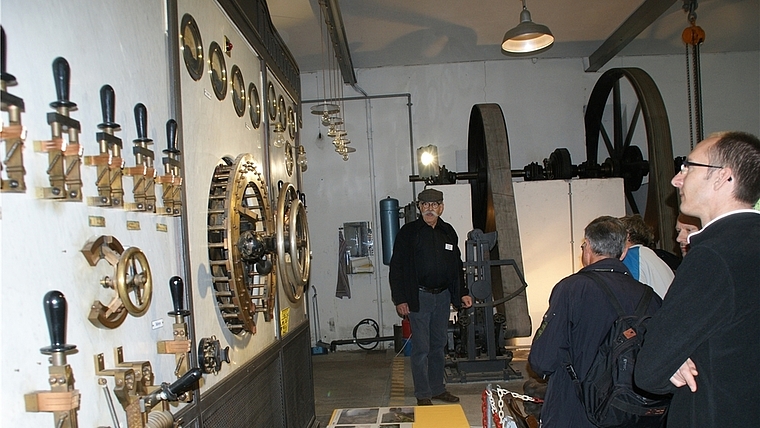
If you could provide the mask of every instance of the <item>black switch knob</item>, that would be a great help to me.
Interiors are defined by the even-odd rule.
[[[120,127],[120,124],[114,122],[115,118],[115,94],[114,90],[111,86],[106,84],[100,88],[100,96],[102,113],[103,123],[98,125],[99,129],[103,129],[107,128],[116,129]]]
[[[76,104],[69,101],[70,77],[70,69],[69,64],[65,58],[61,57],[57,57],[53,62],[53,67],[52,65],[57,97],[57,100],[49,105],[54,108],[64,107],[71,108],[76,107]]]
[[[52,290],[45,294],[43,301],[44,308],[51,344],[51,345],[40,350],[43,354],[50,354],[54,352],[65,352],[75,349],[76,345],[65,344],[66,340],[66,329],[67,303],[65,297],[60,291]]]
[[[170,154],[172,153],[177,154],[181,153],[177,148],[177,123],[175,119],[171,119],[166,122],[167,140],[167,149],[163,150],[163,153]]]
[[[173,276],[169,281],[169,285],[173,303],[174,311],[167,314],[177,316],[187,316],[191,313],[189,311],[183,309],[184,301],[184,283],[181,277],[177,276]]]
[[[9,86],[16,84],[16,78],[12,75],[6,72],[7,68],[6,67],[7,52],[6,43],[6,35],[4,30],[0,25],[0,44],[1,42],[0,51],[0,79],[4,82]]]
[[[141,103],[137,103],[134,108],[134,113],[135,117],[137,134],[138,138],[132,141],[137,142],[151,142],[152,140],[147,137],[147,109],[145,105]]]

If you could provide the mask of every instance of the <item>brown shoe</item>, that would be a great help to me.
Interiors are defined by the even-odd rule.
[[[433,405],[431,399],[417,399],[417,406],[428,406]]]
[[[442,393],[432,397],[433,399],[440,400],[446,402],[452,403],[456,403],[460,401],[459,397],[452,395],[449,391],[445,391]]]

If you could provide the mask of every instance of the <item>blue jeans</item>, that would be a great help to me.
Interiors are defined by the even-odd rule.
[[[450,309],[450,292],[446,290],[440,293],[435,294],[419,291],[420,312],[410,312],[409,317],[412,335],[411,367],[414,385],[414,394],[417,399],[427,399],[445,392],[444,378],[445,348],[447,344],[447,332]]]

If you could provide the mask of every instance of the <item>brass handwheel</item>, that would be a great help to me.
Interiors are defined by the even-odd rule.
[[[276,226],[276,236],[277,264],[282,276],[284,285],[283,289],[291,302],[297,303],[303,295],[303,290],[308,281],[310,266],[310,247],[304,206],[299,199],[295,187],[290,183],[284,183],[279,191],[277,215],[275,220]]]
[[[310,262],[311,256],[309,234],[305,208],[302,202],[298,198],[291,204],[289,219],[289,252],[291,264],[291,270],[294,274],[294,280],[296,286],[305,287],[308,281],[310,272]]]
[[[116,274],[115,283],[117,292],[125,307],[130,314],[136,317],[142,316],[147,310],[150,305],[152,297],[152,277],[149,265],[147,259],[142,251],[136,247],[130,247],[120,256],[116,268]]]

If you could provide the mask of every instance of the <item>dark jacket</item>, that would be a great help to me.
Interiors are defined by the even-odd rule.
[[[421,217],[412,222],[405,224],[399,231],[395,239],[393,254],[391,259],[389,279],[391,288],[391,294],[394,305],[407,303],[411,312],[419,312],[419,287],[436,288],[448,288],[451,296],[451,303],[458,309],[461,305],[461,297],[468,294],[463,279],[463,266],[456,232],[452,226],[439,218],[434,229],[426,224]],[[420,267],[424,263],[428,268],[434,266],[437,271],[432,275],[425,275]],[[435,239],[421,239],[421,235],[429,236],[434,233]],[[420,254],[434,254],[432,259],[423,258]]]
[[[740,212],[718,219],[690,238],[691,247],[678,270],[661,309],[649,322],[643,347],[638,356],[635,380],[640,387],[655,393],[674,392],[668,416],[668,428],[691,427],[750,427],[760,425],[760,212]],[[669,379],[687,358],[691,358],[697,369],[697,391],[692,393],[687,386],[677,388],[670,383]]]
[[[549,301],[549,308],[534,338],[529,355],[530,366],[537,374],[549,376],[545,400],[541,413],[542,427],[594,428],[587,417],[574,383],[566,370],[567,363],[572,363],[578,377],[583,381],[601,344],[618,315],[602,289],[588,275],[574,274],[560,281],[553,289]],[[625,311],[632,314],[636,306],[648,287],[633,279],[625,265],[620,260],[607,258],[583,268],[580,272],[596,271],[616,296]],[[653,314],[661,306],[661,300],[655,293],[646,314]]]

